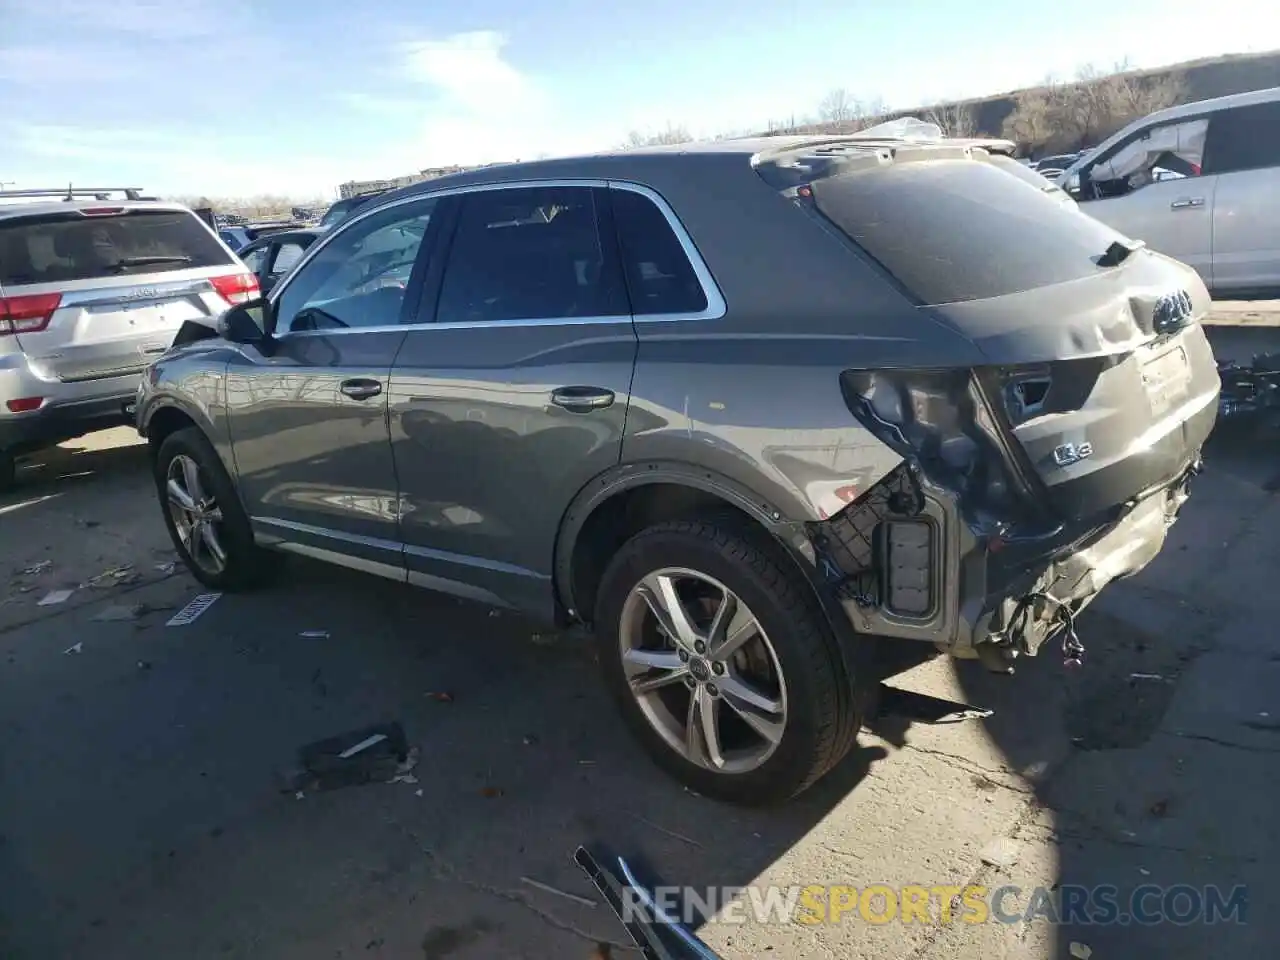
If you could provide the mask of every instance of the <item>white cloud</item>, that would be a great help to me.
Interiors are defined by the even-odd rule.
[[[494,31],[474,31],[455,35],[439,40],[426,40],[402,44],[404,74],[411,79],[427,84],[439,93],[444,107],[479,114],[505,113],[539,106],[542,99],[536,84],[502,57],[507,38]]]

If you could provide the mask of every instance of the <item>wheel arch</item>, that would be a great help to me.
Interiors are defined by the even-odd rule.
[[[859,641],[837,598],[821,578],[803,523],[789,519],[782,511],[740,483],[715,471],[679,462],[656,461],[624,465],[597,476],[573,499],[561,522],[555,548],[554,579],[557,603],[570,619],[590,623],[600,576],[607,562],[627,538],[652,523],[694,514],[725,513],[743,522],[752,531],[763,535],[758,539],[800,575],[819,604],[839,645],[849,677],[864,675],[863,660],[857,650],[868,645]]]

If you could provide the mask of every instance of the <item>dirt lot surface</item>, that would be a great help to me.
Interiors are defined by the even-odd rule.
[[[1007,679],[944,660],[923,661],[893,683],[994,708],[992,718],[941,726],[882,719],[848,760],[808,796],[779,811],[739,811],[684,792],[647,763],[606,701],[590,651],[579,641],[483,608],[355,574],[290,560],[276,586],[252,594],[223,596],[191,625],[166,627],[168,617],[200,591],[181,567],[174,572],[142,445],[124,429],[71,442],[26,466],[19,490],[0,499],[0,954],[7,960],[166,958],[588,958],[597,941],[624,944],[624,932],[596,898],[569,855],[583,841],[644,858],[665,883],[693,885],[1017,885],[1006,907],[1020,912],[1037,886],[1114,884],[1122,901],[1137,885],[1248,886],[1247,924],[870,923],[852,911],[836,924],[705,922],[699,932],[724,958],[940,958],[1191,957],[1250,960],[1272,953],[1279,934],[1275,798],[1280,790],[1280,506],[1266,486],[1280,471],[1275,437],[1215,438],[1208,465],[1164,553],[1137,579],[1113,586],[1080,620],[1087,665],[1070,673],[1051,649]],[[277,775],[302,743],[384,719],[399,719],[422,754],[412,781],[297,795],[280,791]],[[63,603],[38,604],[56,590],[73,591]]]

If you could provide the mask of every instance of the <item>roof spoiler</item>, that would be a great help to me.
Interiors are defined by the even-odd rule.
[[[74,187],[70,184],[65,188],[48,188],[0,191],[0,198],[60,198],[69,202],[78,197],[86,197],[101,200],[109,200],[112,193],[123,193],[126,200],[135,201],[150,199],[142,195],[142,187]]]

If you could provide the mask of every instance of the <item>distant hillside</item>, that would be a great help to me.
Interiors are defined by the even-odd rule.
[[[1049,85],[1026,88],[989,97],[887,112],[879,103],[863,104],[843,89],[832,90],[819,106],[817,119],[771,124],[765,134],[853,132],[878,122],[911,115],[938,123],[947,135],[960,137],[984,134],[1016,140],[1025,154],[1035,156],[1092,146],[1133,120],[1169,106],[1271,87],[1280,87],[1280,50],[1265,53],[1230,55],[1184,62],[1155,69],[1102,71],[1085,67],[1076,78]],[[665,143],[689,138],[682,128],[659,135]]]
[[[1254,90],[1280,86],[1280,50],[1265,53],[1234,55],[1190,61],[1151,70],[1135,71],[1130,75],[1153,83],[1181,79],[1182,92],[1175,102],[1192,102]],[[975,126],[980,132],[995,135],[1003,135],[1005,121],[1015,110],[1018,97],[1030,93],[1045,93],[1047,88],[1037,87],[966,102],[973,112]]]

